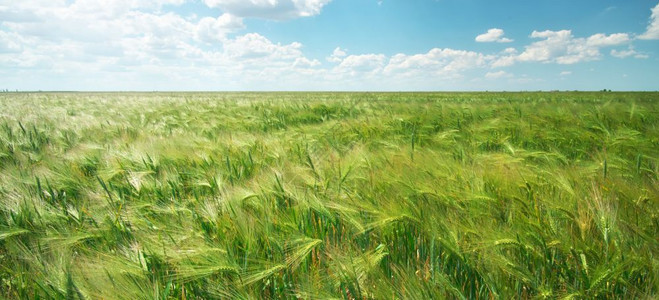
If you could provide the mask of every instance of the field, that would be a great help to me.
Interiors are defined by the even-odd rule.
[[[588,93],[556,93],[2,93],[0,97],[0,296],[15,299],[460,299],[564,298],[654,299],[659,293],[659,93]]]

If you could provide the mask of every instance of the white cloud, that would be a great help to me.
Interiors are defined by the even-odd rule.
[[[514,40],[507,38],[503,37],[505,32],[501,29],[497,28],[493,28],[491,29],[490,29],[485,33],[478,35],[475,39],[475,41],[480,42],[491,42],[506,43],[511,42]]]
[[[41,76],[51,81],[67,79],[78,88],[102,89],[107,88],[122,89],[138,82],[158,88],[170,89],[186,85],[190,88],[208,89],[208,79],[238,86],[245,82],[267,78],[282,78],[291,74],[304,74],[308,77],[321,62],[303,56],[301,43],[277,44],[256,33],[240,35],[233,38],[229,36],[245,28],[242,18],[226,13],[216,18],[186,18],[174,13],[164,13],[159,9],[162,5],[183,3],[179,0],[163,1],[100,1],[78,0],[70,3],[66,1],[46,1],[42,3],[38,1],[21,1],[14,6],[5,6],[0,1],[0,16],[6,8],[11,13],[30,10],[30,15],[18,20],[2,20],[3,27],[0,31],[0,69],[13,73],[15,78],[24,72],[30,72],[30,78]],[[96,78],[93,82],[85,85],[87,78]],[[106,3],[108,9],[104,11],[102,3]],[[48,80],[40,80],[39,86]],[[109,78],[118,78],[114,82]]]
[[[500,54],[496,56],[491,64],[491,66],[495,68],[500,67],[505,67],[514,65],[517,59],[518,52],[517,49],[511,47],[505,49],[499,53]]]
[[[564,53],[567,52],[567,48],[572,38],[571,31],[567,30],[563,30],[557,32],[548,30],[543,32],[533,31],[531,35],[532,38],[544,38],[545,40],[533,43],[525,48],[525,51],[516,58],[521,61],[547,61]]]
[[[600,47],[613,46],[622,44],[630,41],[629,35],[625,33],[620,33],[612,34],[608,36],[602,33],[598,33],[589,37],[586,41],[587,46]]]
[[[245,27],[241,18],[228,14],[224,14],[217,18],[206,17],[201,19],[197,25],[196,31],[196,35],[199,40],[210,42],[221,41],[225,39],[227,34],[233,32],[237,31]]]
[[[570,71],[563,71],[558,75],[563,76],[567,76],[572,74],[572,72]]]
[[[178,5],[186,0],[125,0],[95,1],[87,0],[65,1],[22,1],[5,5],[6,0],[0,0],[0,16],[11,15],[20,17],[1,19],[0,40],[0,73],[13,75],[2,79],[20,78],[29,71],[29,78],[44,78],[37,83],[41,89],[49,81],[68,81],[73,87],[54,86],[50,88],[95,89],[196,89],[208,89],[218,83],[228,89],[244,89],[250,85],[275,89],[286,84],[308,81],[328,71],[320,69],[321,61],[303,56],[301,44],[296,42],[285,44],[274,43],[258,33],[230,36],[245,28],[242,17],[226,13],[215,18],[184,17],[173,12],[165,13],[161,8],[165,5]],[[314,2],[293,1],[301,15],[314,12]],[[24,80],[17,80],[10,84],[20,86]],[[335,54],[341,56],[343,51],[339,49]]]
[[[305,57],[300,57],[296,58],[293,64],[293,67],[300,68],[311,68],[316,67],[321,65],[321,62],[315,59],[311,60]]]
[[[399,54],[393,55],[384,70],[387,75],[399,75],[407,77],[431,75],[432,76],[459,76],[462,71],[486,66],[487,62],[491,60],[492,56],[487,56],[481,53],[471,51],[435,48],[426,53],[411,55]]]
[[[332,0],[202,0],[206,5],[213,8],[220,8],[224,11],[240,17],[252,17],[279,20],[290,19],[318,15],[324,6]]]
[[[326,66],[314,57],[305,55],[304,46],[299,42],[278,43],[259,33],[245,33],[244,15],[226,10],[218,17],[183,16],[162,7],[166,5],[180,5],[187,0],[116,0],[104,1],[82,0],[16,1],[0,0],[0,82],[19,87],[27,82],[47,90],[47,82],[69,83],[61,86],[53,84],[50,88],[79,89],[230,89],[234,90],[251,89],[417,89],[457,88],[469,83],[468,76],[478,78],[482,83],[496,85],[498,81],[513,82],[523,80],[523,76],[491,68],[510,66],[520,62],[535,62],[565,64],[601,59],[604,48],[616,46],[624,50],[610,50],[611,56],[644,58],[648,56],[622,45],[629,44],[631,39],[627,34],[597,34],[587,37],[574,37],[570,30],[533,32],[531,36],[537,40],[523,48],[509,48],[491,54],[450,48],[434,48],[426,52],[389,55],[374,53],[352,53],[341,47],[336,48],[326,58]],[[273,19],[289,18],[315,14],[329,1],[275,0],[228,1],[214,0],[228,5],[260,7],[262,13]],[[492,36],[485,40],[506,41],[503,31],[494,30]]]
[[[641,53],[638,52],[631,47],[630,47],[626,50],[617,50],[615,49],[611,50],[610,54],[615,57],[619,58],[623,58],[632,57],[640,59],[645,59],[649,57],[648,55]]]
[[[342,61],[333,71],[337,73],[347,74],[351,76],[362,75],[373,75],[381,71],[385,65],[386,61],[386,56],[382,54],[363,54],[361,55],[350,55],[344,58]]]
[[[525,47],[525,51],[516,57],[516,61],[529,62],[539,62],[565,64],[571,64],[588,61],[597,60],[601,58],[600,48],[623,44],[630,41],[629,35],[622,33],[618,33],[609,35],[601,34],[596,34],[586,38],[575,38],[570,30],[553,31],[547,30],[542,32],[534,31],[531,35],[532,38],[541,38],[542,40],[531,44]]]
[[[287,45],[275,44],[263,36],[257,33],[250,33],[231,40],[229,40],[224,43],[224,51],[228,57],[244,60],[249,60],[263,58],[277,61],[284,60],[294,60],[302,55],[300,49],[302,45],[296,42]]]
[[[512,54],[516,54],[518,53],[517,49],[510,47],[511,48],[507,48],[502,51],[503,54],[507,54],[511,55]]]
[[[186,2],[186,0],[76,0],[67,2],[73,2],[69,9],[65,12],[70,12],[76,15],[84,14],[85,15],[93,15],[97,18],[106,20],[118,17],[132,10],[145,9],[152,10],[156,10],[165,5],[180,5]]]
[[[9,32],[5,32],[0,30],[0,53],[19,53],[23,50],[23,46],[24,42],[22,40],[23,38],[19,35],[15,33]]]
[[[328,61],[334,63],[340,63],[343,59],[343,58],[347,56],[347,54],[346,50],[340,48],[340,47],[336,47],[333,52],[330,56],[325,59]]]
[[[514,65],[517,60],[517,56],[513,56],[512,55],[508,56],[502,56],[495,59],[492,63],[492,67],[496,68],[501,67],[508,67]]]
[[[499,71],[495,72],[489,72],[485,74],[485,77],[488,79],[494,79],[507,78],[512,77],[512,75],[504,71]]]
[[[186,19],[175,13],[162,13],[159,9],[164,5],[180,5],[186,0],[114,0],[106,1],[79,0],[69,3],[62,1],[23,1],[9,8],[10,12],[32,11],[29,23],[22,20],[2,22],[12,36],[13,43],[6,46],[22,50],[7,61],[6,67],[17,66],[14,62],[22,60],[35,61],[36,57],[45,57],[39,61],[49,61],[60,66],[64,70],[66,65],[75,66],[82,62],[88,65],[88,69],[104,69],[108,67],[102,64],[112,64],[112,69],[145,64],[161,64],[165,61],[175,64],[191,63],[180,58],[201,59],[203,51],[199,50],[197,41],[214,42],[226,39],[226,35],[244,28],[242,19],[228,14],[215,18],[204,18],[198,21]],[[104,58],[115,58],[114,62]]]
[[[655,40],[659,39],[659,4],[658,4],[653,8],[651,10],[651,14],[650,21],[647,27],[646,32],[637,37],[640,39],[649,40]]]

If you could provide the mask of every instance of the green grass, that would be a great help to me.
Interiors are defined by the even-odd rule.
[[[101,93],[0,94],[0,297],[19,299],[423,299],[600,298],[655,299],[659,291],[659,93]]]

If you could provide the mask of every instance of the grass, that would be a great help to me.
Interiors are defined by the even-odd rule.
[[[0,96],[0,295],[7,298],[36,299],[388,299],[601,298],[654,299],[659,291],[659,93],[142,93],[9,93]]]

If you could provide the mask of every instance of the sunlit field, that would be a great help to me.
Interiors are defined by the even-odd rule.
[[[585,93],[557,93],[0,93],[0,296],[15,299],[461,299],[565,298],[654,299],[659,292],[659,93]]]

